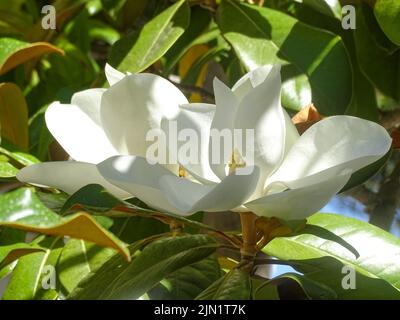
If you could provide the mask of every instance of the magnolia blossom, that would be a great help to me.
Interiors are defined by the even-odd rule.
[[[233,170],[226,170],[230,163],[228,158],[216,164],[211,161],[212,154],[215,150],[210,139],[202,139],[202,145],[199,149],[200,163],[185,163],[185,170],[198,181],[177,176],[159,164],[149,164],[144,157],[136,156],[114,156],[97,165],[99,171],[107,181],[139,198],[153,208],[187,216],[197,211],[251,211],[261,216],[273,216],[288,220],[305,218],[322,208],[348,181],[352,173],[377,160],[387,153],[391,144],[391,139],[384,128],[375,123],[350,116],[336,116],[327,118],[315,124],[300,136],[280,102],[281,87],[280,66],[264,66],[245,75],[230,89],[216,78],[214,82],[216,105],[200,104],[182,106],[175,115],[164,115],[160,125],[168,135],[169,122],[174,121],[181,128],[190,128],[202,135],[214,129],[243,130],[254,129],[254,162],[247,175],[237,174],[246,168],[234,166]],[[235,154],[234,145],[231,151],[223,154]]]
[[[16,177],[21,181],[40,186],[50,186],[64,191],[71,194],[88,184],[95,183],[102,185],[117,197],[122,198],[133,197],[128,193],[107,182],[98,172],[96,164],[112,156],[133,154],[140,156],[145,156],[148,144],[145,140],[146,134],[150,129],[159,128],[163,116],[172,116],[179,111],[179,105],[189,103],[183,93],[167,80],[154,74],[132,74],[126,75],[107,65],[105,71],[110,88],[106,89],[100,88],[86,90],[74,94],[70,104],[52,103],[48,108],[45,114],[45,118],[48,129],[54,137],[74,161],[47,162],[34,165],[22,169]]]
[[[119,197],[135,196],[157,210],[183,215],[189,215],[198,211],[250,211],[263,216],[273,216],[288,220],[305,218],[322,208],[348,181],[352,173],[382,157],[390,148],[391,140],[385,129],[375,123],[354,117],[342,116],[329,117],[315,124],[300,136],[280,102],[281,83],[279,66],[263,66],[245,75],[230,89],[217,79],[213,82],[216,104],[189,104],[181,92],[168,81],[155,75],[145,74],[124,75],[108,67],[107,74],[111,87],[107,89],[92,89],[74,95],[70,105],[52,104],[46,113],[46,121],[50,131],[75,161],[38,164],[21,170],[17,177],[22,181],[59,188],[70,193],[89,183],[99,183]],[[168,127],[173,120],[180,129],[190,128],[202,136],[198,163],[184,163],[184,174],[178,175],[178,167],[152,163],[145,156],[151,142],[145,139],[149,130],[160,128],[169,136]],[[250,162],[242,153],[235,159],[236,147],[222,144],[220,153],[226,155],[218,164],[211,160],[216,150],[211,140],[210,130],[254,130],[253,158]],[[244,157],[241,166],[236,162]],[[166,142],[171,143],[170,135]]]

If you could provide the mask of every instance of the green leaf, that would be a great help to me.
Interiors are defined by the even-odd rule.
[[[19,87],[12,83],[0,83],[0,114],[1,134],[2,138],[5,138],[14,144],[25,150],[27,149],[29,140],[28,135],[28,108],[23,94]]]
[[[6,161],[0,161],[0,178],[14,178],[18,172],[19,170],[16,168],[10,163]]]
[[[127,217],[138,216],[148,218],[166,218],[178,221],[185,225],[198,229],[203,229],[215,232],[219,232],[216,229],[203,223],[180,216],[166,213],[160,213],[154,210],[147,208],[143,208],[144,204],[140,203],[136,205],[130,202],[120,200],[107,192],[101,185],[91,184],[81,188],[67,200],[62,209],[61,212],[65,212],[72,209],[77,208],[94,213],[100,214],[113,217]]]
[[[144,26],[139,33],[134,33],[126,37],[122,38],[113,46],[110,57],[110,64],[117,67],[121,71],[139,72],[144,70],[161,58],[183,33],[189,23],[190,13],[188,5],[185,0],[179,0],[148,22]]]
[[[150,298],[153,300],[192,300],[214,282],[218,280],[222,275],[222,271],[217,260],[213,255],[201,261],[180,269],[161,281],[161,283],[154,288],[148,293]]]
[[[374,7],[374,13],[377,20],[380,26],[388,38],[394,43],[400,47],[400,2],[396,0],[377,0]]]
[[[303,279],[319,285],[323,289],[328,287],[336,293],[337,299],[344,300],[366,299],[370,300],[383,299],[400,299],[400,291],[391,285],[385,280],[368,275],[352,268],[353,266],[342,262],[330,256],[320,258],[301,260],[299,264],[293,264],[293,267],[298,271],[304,274]],[[318,296],[318,290],[313,290],[317,294],[316,298],[335,298],[328,296],[329,291],[324,294],[322,289],[323,296]],[[345,287],[352,284],[355,287]],[[314,295],[308,294],[311,299]],[[308,288],[304,288],[306,292]]]
[[[23,166],[27,166],[41,162],[36,158],[36,157],[30,154],[18,151],[10,151],[4,148],[0,147],[0,153],[10,158],[18,164],[18,165]]]
[[[400,290],[400,239],[378,228],[367,223],[355,219],[333,214],[320,213],[312,216],[308,219],[308,223],[324,228],[340,237],[357,250],[360,256],[357,259],[352,253],[342,246],[334,242],[311,235],[304,234],[292,237],[287,237],[277,238],[270,242],[263,250],[267,254],[285,260],[296,260],[315,259],[328,256],[337,259],[342,263],[352,267],[361,274],[367,277],[383,280]]]
[[[372,177],[378,172],[379,172],[386,163],[390,157],[391,153],[392,155],[392,150],[389,150],[386,155],[385,155],[380,159],[369,165],[359,170],[352,174],[350,179],[342,189],[340,192],[343,192],[361,184],[365,182]]]
[[[61,55],[65,53],[60,49],[49,43],[43,42],[30,43],[12,38],[2,37],[4,38],[0,38],[0,76],[19,65],[47,53],[55,52]]]
[[[251,295],[250,275],[246,272],[240,269],[233,269],[223,277],[215,282],[205,290],[198,296],[197,295],[196,300],[249,300]]]
[[[338,19],[342,18],[340,1],[336,0],[294,0],[308,6],[321,13],[330,17],[334,17]]]
[[[165,59],[165,63],[163,72],[167,75],[173,71],[173,69],[186,52],[194,45],[204,43],[204,40],[210,40],[208,39],[204,39],[201,36],[209,27],[211,23],[211,16],[209,12],[199,7],[192,7],[190,15],[190,24],[182,35],[175,43],[166,53],[163,58]]]
[[[356,48],[357,57],[361,70],[371,83],[372,83],[384,94],[398,100],[400,99],[400,77],[398,72],[400,57],[400,52],[397,51],[391,54],[384,49],[378,46],[374,40],[368,27],[367,20],[368,16],[373,14],[366,5],[359,8],[357,8],[357,27],[354,31],[354,37]]]
[[[130,244],[153,235],[161,234],[169,231],[169,226],[155,219],[151,219],[143,217],[130,217],[126,218],[114,218],[114,224],[111,230],[117,237],[125,242]]]
[[[37,246],[32,245],[24,243],[18,243],[14,244],[5,246],[0,246],[0,269],[21,257],[32,252],[43,251],[43,249]]]
[[[352,93],[352,73],[348,54],[339,36],[335,36],[329,32],[307,25],[283,13],[267,8],[240,3],[232,0],[222,0],[217,13],[218,24],[224,36],[231,44],[248,71],[264,64],[279,63],[285,64],[290,63],[296,67],[298,75],[303,74],[307,76],[311,87],[313,102],[321,113],[325,115],[343,114],[351,101]]]
[[[129,264],[117,255],[113,257],[108,261],[94,273],[89,274],[70,295],[68,299],[136,299],[140,297],[148,291],[160,281],[176,271],[184,267],[202,260],[212,254],[218,246],[216,242],[211,237],[204,235],[190,235],[186,236],[172,237],[163,238],[153,242],[145,247],[141,252],[136,252],[137,246],[131,246],[132,254],[132,260]]]
[[[98,269],[102,265],[112,256],[115,254],[115,251],[107,248],[102,248],[82,240],[70,239],[62,250],[57,266],[57,272],[62,288],[67,295],[76,287],[81,280],[91,272]]]
[[[303,291],[308,299],[319,300],[330,299],[336,299],[337,295],[335,291],[329,287],[323,284],[313,280],[300,274],[292,273],[285,273],[273,279],[266,281],[261,285],[257,289],[254,294],[254,298],[257,300],[261,300],[265,297],[267,292],[271,291],[273,287],[288,281],[293,282],[300,286]]]
[[[46,248],[45,252],[39,252],[30,254],[19,259],[17,265],[13,271],[11,279],[4,293],[3,298],[5,300],[31,300],[36,299],[53,300],[58,297],[57,291],[53,288],[47,288],[43,286],[44,283],[48,284],[45,277],[46,275],[51,278],[52,270],[54,270],[63,245],[62,239],[58,238],[47,238],[40,242],[40,244],[43,248]]]
[[[113,248],[118,251],[128,259],[129,255],[125,244],[112,234],[99,225],[92,217],[84,213],[79,213],[66,217],[62,217],[52,211],[42,204],[32,188],[21,188],[0,196],[0,226],[2,226],[57,236],[68,236],[93,242],[101,246]]]

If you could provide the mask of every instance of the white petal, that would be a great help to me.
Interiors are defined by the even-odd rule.
[[[286,130],[285,139],[285,143],[284,156],[287,154],[296,142],[300,136],[295,125],[293,123],[289,115],[284,108],[283,111],[285,119],[285,132]]]
[[[107,182],[100,174],[94,164],[74,161],[60,161],[58,162],[48,162],[31,165],[20,170],[16,176],[19,181],[42,187],[50,187],[59,189],[69,194],[73,194],[81,188],[89,184],[100,184],[112,194],[121,199],[132,197],[130,194],[122,190]]]
[[[191,174],[200,181],[206,182],[218,182],[219,178],[214,173],[211,169],[208,161],[209,155],[209,140],[211,123],[215,113],[215,105],[200,103],[190,103],[192,104],[181,105],[178,114],[174,117],[169,119],[165,118],[162,120],[161,127],[167,138],[167,145],[170,151],[176,155],[179,163]],[[190,151],[184,153],[179,151],[185,145],[189,147]],[[195,159],[191,159],[187,153],[192,153]]]
[[[127,75],[123,73],[114,68],[110,65],[107,63],[106,62],[105,69],[105,74],[108,82],[110,86],[111,86],[118,82],[126,76]]]
[[[237,109],[239,104],[239,100],[231,90],[223,83],[219,79],[215,78],[213,83],[214,85],[214,90],[216,105],[216,111],[212,120],[211,129],[215,134],[218,132],[222,134],[224,129],[231,134],[230,142],[225,144],[224,138],[219,139],[218,144],[216,140],[218,137],[215,135],[213,139],[210,135],[209,150],[209,160],[210,166],[216,175],[222,180],[226,175],[225,168],[233,152],[233,141],[232,143],[234,121]]]
[[[194,213],[199,211],[216,212],[230,210],[239,206],[245,202],[253,193],[258,181],[259,175],[259,169],[253,166],[251,173],[242,175],[238,174],[233,174],[226,177],[219,183],[213,186],[208,185],[201,188],[197,194],[195,190],[190,191],[189,183],[194,183],[171,176],[164,176],[160,181],[160,186],[167,196],[170,202],[174,204],[182,212]],[[188,199],[191,201],[185,201],[185,195],[187,191],[195,193]]]
[[[350,116],[333,116],[320,121],[308,129],[297,141],[287,155],[279,168],[267,182],[280,181],[293,181],[300,178],[314,175],[319,173],[324,176],[318,179],[324,179],[335,176],[345,169],[352,173],[371,163],[375,162],[387,153],[391,145],[391,138],[383,127],[373,122]]]
[[[210,209],[227,210],[237,206],[251,193],[257,181],[258,175],[258,170],[255,170],[251,175],[243,176],[236,176],[239,178],[231,178],[224,183],[216,185],[202,185],[174,175],[171,172],[159,165],[150,165],[145,158],[131,156],[121,156],[111,158],[98,165],[98,169],[105,179],[117,186],[133,194],[152,208],[181,215],[189,215],[197,211]],[[236,181],[238,184],[231,184]]]
[[[263,177],[267,177],[280,163],[283,157],[285,146],[286,133],[285,122],[285,116],[280,101],[281,80],[280,79],[280,66],[274,66],[263,83],[262,83],[252,90],[242,99],[237,112],[234,125],[235,129],[242,129],[243,133],[247,129],[254,130],[254,163],[260,167]],[[250,159],[245,159],[247,163],[251,163]]]
[[[264,65],[249,72],[239,79],[232,88],[232,90],[239,99],[241,99],[250,91],[254,88],[263,83],[273,68],[273,65]]]
[[[55,138],[69,155],[75,160],[93,163],[98,163],[111,156],[119,154],[111,144],[103,130],[99,124],[99,116],[98,112],[99,106],[99,101],[102,91],[94,89],[81,92],[74,95],[72,99],[74,103],[79,103],[79,105],[72,104],[70,105],[57,102],[52,103],[48,108],[45,114],[46,123],[49,130]]]
[[[104,130],[115,148],[122,154],[133,154],[145,157],[147,148],[152,142],[146,142],[146,136],[149,130],[160,127],[162,117],[172,118],[179,110],[179,104],[187,104],[187,100],[180,90],[167,80],[159,76],[152,74],[133,74],[125,77],[106,91],[103,95],[101,105],[101,118]]]
[[[245,204],[246,207],[259,216],[271,217],[275,217],[286,220],[298,220],[306,218],[324,207],[335,194],[340,191],[350,178],[350,174],[342,174],[315,184],[308,185],[301,188],[289,190],[265,196]]]

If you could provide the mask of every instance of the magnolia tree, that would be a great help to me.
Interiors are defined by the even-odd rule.
[[[400,299],[400,239],[375,226],[343,215],[319,212],[335,195],[364,183],[384,167],[387,172],[394,163],[384,166],[400,142],[395,124],[389,127],[379,114],[396,118],[396,111],[388,112],[388,105],[395,109],[399,99],[394,69],[398,68],[400,6],[394,1],[375,0],[364,4],[334,1],[240,1],[236,0],[206,1],[113,1],[57,0],[48,5],[21,0],[10,6],[0,2],[0,11],[7,12],[0,24],[0,98],[2,194],[0,198],[0,277],[6,284],[2,299],[396,299]],[[206,221],[240,220],[238,228],[221,228]],[[280,264],[291,267],[289,272],[281,271]]]

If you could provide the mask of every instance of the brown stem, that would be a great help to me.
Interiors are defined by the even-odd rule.
[[[241,250],[242,261],[245,260],[251,262],[253,261],[255,256],[257,252],[257,246],[256,248],[257,240],[257,234],[255,222],[257,217],[254,213],[250,212],[241,212],[240,215],[242,230],[243,244]]]

